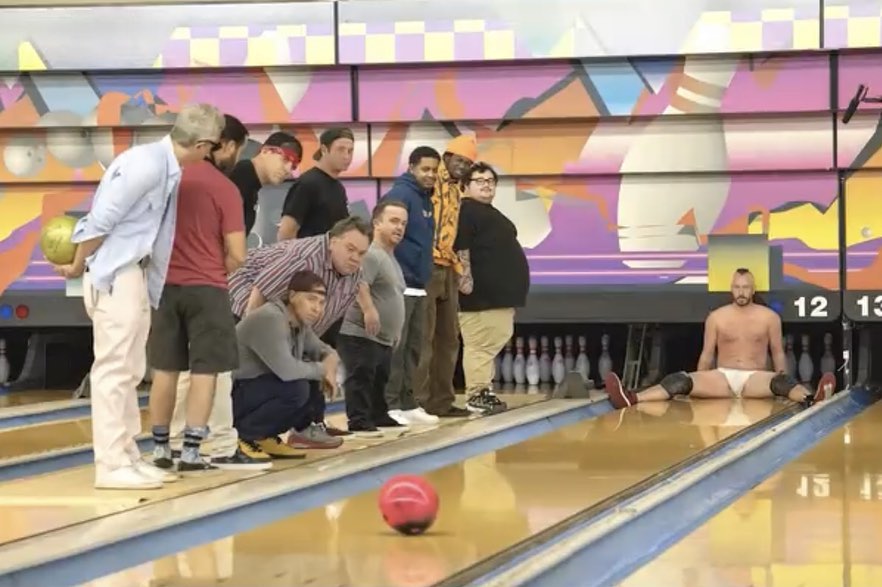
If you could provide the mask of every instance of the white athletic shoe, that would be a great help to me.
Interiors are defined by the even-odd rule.
[[[139,460],[134,463],[135,469],[141,474],[146,477],[163,483],[169,483],[179,480],[179,475],[171,471],[167,471],[159,468],[143,460]]]
[[[429,414],[422,408],[419,407],[412,410],[409,410],[402,412],[403,417],[407,420],[409,424],[418,425],[433,425],[438,424],[440,420],[439,417]]]
[[[98,489],[131,490],[161,489],[164,485],[161,481],[147,477],[132,465],[109,471],[96,471],[94,488]]]

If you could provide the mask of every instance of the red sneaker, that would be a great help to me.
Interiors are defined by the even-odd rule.
[[[609,398],[609,400],[615,409],[623,409],[631,406],[638,402],[635,393],[624,390],[621,381],[617,374],[610,372],[604,379],[604,386]]]
[[[825,372],[819,380],[813,399],[814,403],[816,403],[831,398],[835,391],[836,383],[837,383],[835,375],[829,372]]]

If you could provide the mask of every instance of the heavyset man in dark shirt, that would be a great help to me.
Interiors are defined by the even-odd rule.
[[[493,413],[505,410],[507,406],[492,393],[493,361],[513,334],[515,309],[525,305],[530,283],[528,263],[518,239],[516,226],[493,205],[498,179],[497,173],[488,165],[479,162],[473,165],[462,179],[463,197],[460,208],[458,229],[454,247],[462,264],[463,270],[459,280],[459,322],[463,343],[463,365],[469,409],[486,413]]]

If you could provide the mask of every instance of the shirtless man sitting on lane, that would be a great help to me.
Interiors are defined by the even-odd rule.
[[[808,406],[831,395],[837,382],[833,373],[824,373],[814,393],[786,373],[786,360],[782,342],[781,318],[769,308],[754,303],[754,277],[748,269],[738,269],[733,276],[731,289],[734,302],[710,313],[705,323],[704,342],[696,373],[679,372],[667,375],[659,384],[638,392],[624,390],[618,376],[611,372],[605,379],[605,388],[614,407],[620,409],[642,402],[667,401],[678,395],[699,398],[758,398],[785,397]],[[770,350],[775,372],[766,370],[766,361]],[[718,361],[717,369],[711,369],[716,350]]]

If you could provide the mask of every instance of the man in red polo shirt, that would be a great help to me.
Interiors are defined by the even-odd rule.
[[[187,400],[183,448],[178,466],[179,471],[197,471],[215,468],[200,456],[200,445],[208,434],[207,424],[213,404],[217,375],[238,368],[238,354],[234,324],[226,278],[243,263],[247,254],[242,199],[235,185],[211,161],[203,161],[188,168],[181,178],[174,246],[160,304],[154,315],[147,350],[154,372],[150,400],[155,465],[166,470],[173,467],[172,452],[169,443],[169,428],[175,404],[178,378],[182,371],[190,371],[190,385]]]

